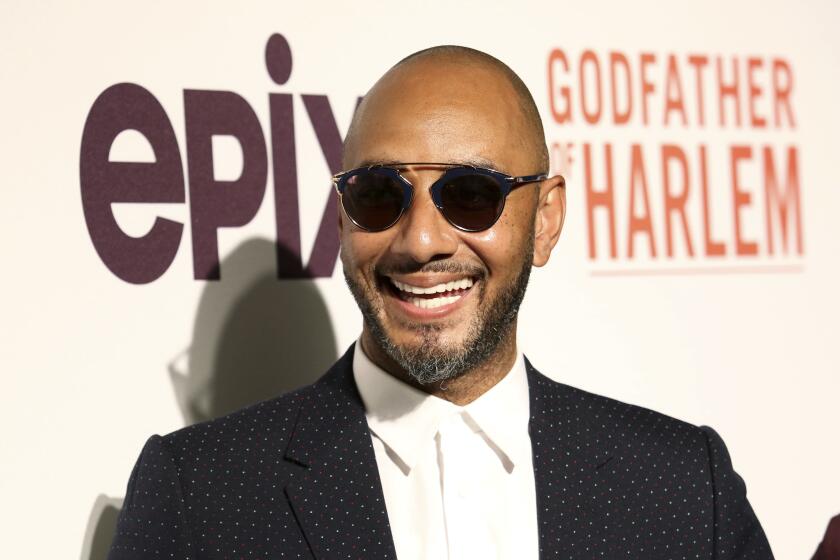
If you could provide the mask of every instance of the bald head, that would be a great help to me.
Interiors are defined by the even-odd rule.
[[[428,133],[424,154],[405,154],[410,159],[427,160],[422,155],[443,152],[428,144],[438,142],[444,146],[450,144],[455,150],[447,161],[469,161],[471,156],[478,164],[485,159],[481,153],[458,153],[458,126],[461,134],[483,133],[494,138],[486,138],[486,143],[507,143],[505,147],[519,152],[529,164],[527,170],[502,169],[511,173],[548,172],[548,156],[541,119],[532,95],[517,74],[501,61],[481,51],[461,46],[437,46],[414,53],[395,64],[367,93],[355,114],[345,141],[344,164],[345,169],[377,160],[375,138],[395,132],[401,119],[407,119],[416,125],[421,120],[420,130],[414,131],[413,140],[420,140],[423,132]],[[394,155],[382,153],[380,161],[406,161]],[[479,138],[468,138],[465,146],[482,147]]]

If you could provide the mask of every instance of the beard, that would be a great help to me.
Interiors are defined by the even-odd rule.
[[[532,265],[534,246],[534,232],[532,231],[520,262],[511,263],[519,270],[512,282],[502,288],[494,299],[484,302],[486,295],[486,282],[480,282],[478,286],[480,306],[477,314],[472,319],[463,342],[456,346],[444,343],[444,325],[418,325],[414,328],[421,340],[412,346],[396,344],[388,334],[380,319],[381,306],[374,305],[374,294],[368,294],[364,287],[344,270],[345,280],[359,307],[369,332],[378,346],[415,381],[423,385],[452,379],[485,364],[493,358],[500,344],[509,337],[526,291]],[[462,272],[450,263],[440,262],[424,266],[421,270],[427,272]]]

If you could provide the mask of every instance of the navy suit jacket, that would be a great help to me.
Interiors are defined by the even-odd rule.
[[[131,474],[109,560],[170,559],[331,558],[396,559],[396,555],[364,407],[353,381],[351,348],[317,383],[214,420],[184,428],[162,437],[154,434],[146,443]],[[530,432],[537,499],[540,558],[765,559],[773,558],[764,533],[747,500],[744,482],[734,471],[722,439],[711,428],[694,426],[658,413],[572,388],[544,377],[526,361],[531,407]]]

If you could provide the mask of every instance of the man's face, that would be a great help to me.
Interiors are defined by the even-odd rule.
[[[491,228],[474,234],[455,229],[434,206],[428,188],[446,169],[432,166],[417,166],[402,173],[415,186],[413,204],[395,225],[385,231],[372,233],[357,228],[343,213],[340,218],[341,254],[345,277],[365,317],[364,343],[366,336],[421,384],[452,377],[478,365],[476,361],[489,359],[500,342],[510,337],[533,259],[533,237],[538,185],[523,186],[509,194],[501,217]],[[392,71],[369,93],[345,155],[345,169],[377,162],[412,162],[473,163],[515,175],[537,174],[538,159],[525,140],[525,126],[511,86],[493,71],[457,65],[447,72],[423,60]],[[419,293],[441,285],[445,291],[432,294]]]

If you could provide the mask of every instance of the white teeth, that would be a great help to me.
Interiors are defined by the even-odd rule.
[[[458,295],[446,297],[439,297],[431,299],[415,298],[410,298],[409,301],[416,306],[423,309],[432,309],[453,303],[463,296]]]
[[[426,288],[411,285],[391,279],[392,284],[401,291],[407,293],[428,295],[449,292],[471,288],[475,282],[470,278],[464,278],[462,279],[440,284]],[[417,307],[423,309],[432,309],[451,304],[455,302],[462,297],[462,294],[455,294],[448,296],[440,296],[432,298],[408,298],[408,301]]]
[[[419,294],[430,294],[441,293],[454,290],[470,288],[473,284],[472,278],[465,278],[463,279],[441,284],[426,288],[414,286],[391,279],[392,283],[400,290],[405,292]],[[445,298],[435,298],[438,299],[447,299]]]

